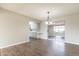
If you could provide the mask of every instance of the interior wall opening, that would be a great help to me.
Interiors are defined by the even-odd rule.
[[[63,40],[64,42],[65,38],[65,24],[61,22],[56,22],[56,23],[52,25],[48,25],[48,39],[51,40],[58,40],[56,41],[60,40]]]

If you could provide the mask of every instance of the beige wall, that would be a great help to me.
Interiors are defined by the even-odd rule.
[[[28,22],[31,21],[36,21],[32,19],[34,18],[32,18],[26,17],[22,15],[20,15],[16,13],[6,10],[2,9],[0,9],[0,48],[3,47],[10,45],[15,44],[22,42],[28,42],[29,40],[29,28],[28,24],[29,26]],[[36,22],[38,22],[37,20]]]

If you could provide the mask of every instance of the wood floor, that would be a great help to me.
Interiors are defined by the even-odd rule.
[[[67,44],[63,42],[65,41],[48,40],[33,40],[35,41],[31,41],[31,42],[18,45],[10,47],[5,48],[1,50],[1,56],[79,56],[79,46],[71,44]]]

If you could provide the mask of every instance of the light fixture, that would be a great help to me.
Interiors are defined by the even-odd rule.
[[[47,15],[48,13],[47,20],[45,22],[46,25],[50,25],[53,24],[50,20],[50,16],[49,18],[50,12],[48,10]]]

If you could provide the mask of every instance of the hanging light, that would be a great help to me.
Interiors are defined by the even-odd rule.
[[[54,23],[50,22],[50,17],[49,16],[50,12],[48,10],[47,15],[48,13],[47,20],[45,22],[46,25],[50,25]]]

